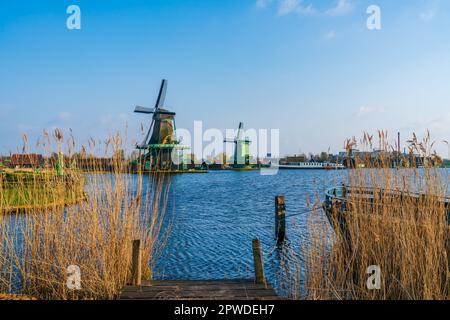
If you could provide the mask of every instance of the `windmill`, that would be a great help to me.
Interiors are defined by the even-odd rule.
[[[235,146],[233,159],[233,163],[231,166],[234,168],[240,168],[248,166],[250,162],[249,149],[249,145],[251,141],[247,139],[242,139],[243,124],[244,123],[240,122],[236,136],[233,140],[228,139],[224,139],[224,143],[234,143]]]
[[[176,132],[175,121],[175,117],[176,113],[169,111],[163,107],[164,105],[167,88],[167,80],[163,79],[161,85],[155,106],[154,108],[149,108],[138,106],[137,105],[134,111],[135,113],[152,114],[152,120],[148,131],[142,143],[135,147],[141,152],[143,150],[148,152],[144,155],[145,167],[146,170],[161,169],[170,169],[172,165],[171,155],[174,148],[178,148],[179,143],[176,139],[175,132]]]

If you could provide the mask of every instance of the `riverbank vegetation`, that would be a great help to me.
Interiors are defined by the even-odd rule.
[[[57,175],[55,170],[34,171],[33,169],[9,170],[7,169],[0,172],[0,206],[2,209],[2,213],[21,212],[34,209],[45,209],[57,206],[62,207],[80,202],[84,199],[84,176],[75,171],[69,172],[63,175]]]
[[[310,236],[308,245],[303,246],[304,261],[299,261],[294,269],[290,271],[301,284],[293,293],[294,298],[351,300],[366,299],[397,299],[414,300],[431,299],[450,300],[450,260],[449,207],[445,202],[449,188],[449,179],[447,171],[436,168],[426,161],[417,166],[414,161],[408,161],[409,157],[419,153],[424,159],[432,159],[435,155],[432,151],[433,145],[428,136],[421,142],[414,136],[409,143],[409,153],[401,162],[406,166],[393,170],[381,154],[375,168],[371,169],[356,168],[348,171],[347,187],[361,191],[348,196],[344,203],[337,201],[333,213],[332,227],[328,222],[318,223],[317,215],[324,214],[319,210],[312,215],[308,230]],[[386,132],[379,132],[379,150],[388,150],[392,147],[387,142]],[[359,143],[359,147],[372,148],[373,137],[365,133],[364,139]],[[351,150],[356,144],[355,139],[347,142],[347,149]],[[368,187],[374,200],[362,195]],[[417,193],[421,195],[417,198],[410,195]]]
[[[0,294],[20,294],[39,299],[114,299],[131,278],[130,271],[133,240],[140,239],[142,248],[142,269],[144,278],[152,278],[152,265],[164,238],[161,232],[169,182],[163,175],[153,176],[145,176],[141,173],[131,175],[123,173],[124,161],[122,157],[114,157],[114,169],[110,173],[102,175],[85,173],[78,173],[76,169],[62,171],[60,167],[56,175],[53,170],[46,172],[34,169],[18,174],[4,173],[4,182],[7,188],[0,188],[1,196],[0,209],[13,204],[18,205],[27,204],[23,211],[0,215]],[[47,154],[64,152],[65,156],[70,158],[78,148],[72,136],[65,140],[62,131],[56,130],[53,135],[45,133],[40,146],[44,148]],[[92,140],[88,146],[79,146],[85,152],[102,150],[105,155],[116,154],[125,147],[122,139],[119,134],[110,138],[100,145]],[[73,205],[59,206],[55,197],[67,199],[73,193],[79,193],[79,183],[83,184],[84,200]],[[80,287],[67,286],[74,269],[80,271]]]

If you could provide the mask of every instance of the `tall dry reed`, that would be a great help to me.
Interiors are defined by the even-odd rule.
[[[342,188],[344,195],[339,195],[334,201],[332,208],[329,212],[331,224],[317,218],[323,211],[317,211],[310,220],[308,244],[304,246],[304,258],[293,272],[304,271],[296,278],[303,284],[292,293],[295,298],[318,299],[437,299],[446,300],[450,299],[449,260],[450,255],[448,214],[450,210],[448,203],[448,172],[436,167],[440,160],[433,150],[429,135],[421,142],[415,136],[409,141],[408,154],[397,153],[398,146],[391,147],[387,142],[387,133],[379,132],[379,154],[375,157],[365,154],[361,157],[356,156],[355,168],[348,170],[346,188]],[[373,137],[366,133],[358,146],[363,149],[372,150]],[[373,270],[369,266],[378,266],[380,273],[380,287],[376,286]],[[347,142],[349,155],[357,145],[354,139]]]
[[[129,282],[131,276],[130,272],[132,245],[134,239],[141,239],[143,278],[152,278],[152,266],[164,240],[163,224],[170,180],[163,175],[148,176],[139,171],[131,174],[128,162],[124,157],[126,144],[118,133],[100,144],[91,138],[88,145],[78,148],[71,133],[66,140],[61,130],[56,130],[52,135],[46,132],[38,145],[49,158],[46,169],[33,168],[27,171],[27,181],[19,179],[11,188],[15,194],[25,194],[33,190],[26,210],[15,211],[8,210],[6,200],[0,203],[0,293],[20,293],[40,299],[113,299],[117,297],[121,288]],[[74,186],[81,181],[84,186],[84,193],[81,201],[63,206],[54,197],[67,201],[60,194],[55,194],[55,190],[63,188],[67,192],[76,192]],[[81,272],[81,289],[75,290],[66,284],[71,273],[68,266],[78,266]],[[4,199],[7,188],[6,181],[0,191],[0,198]],[[55,167],[62,163],[64,168],[55,173]],[[67,183],[68,176],[73,183]]]

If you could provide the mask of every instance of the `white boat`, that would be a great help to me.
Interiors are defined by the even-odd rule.
[[[285,164],[273,165],[274,166],[280,168],[278,169],[291,170],[302,170],[300,169],[307,170],[334,170],[343,169],[347,168],[344,165],[340,164],[325,162],[324,163],[318,162],[299,162],[297,163],[289,163]]]

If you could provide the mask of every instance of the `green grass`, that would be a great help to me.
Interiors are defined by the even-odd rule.
[[[0,208],[4,211],[13,211],[22,209],[43,208],[54,206],[62,206],[74,203],[83,199],[84,193],[84,178],[80,176],[70,175],[59,177],[52,172],[48,172],[36,174],[35,172],[4,172],[1,174],[0,193]]]

